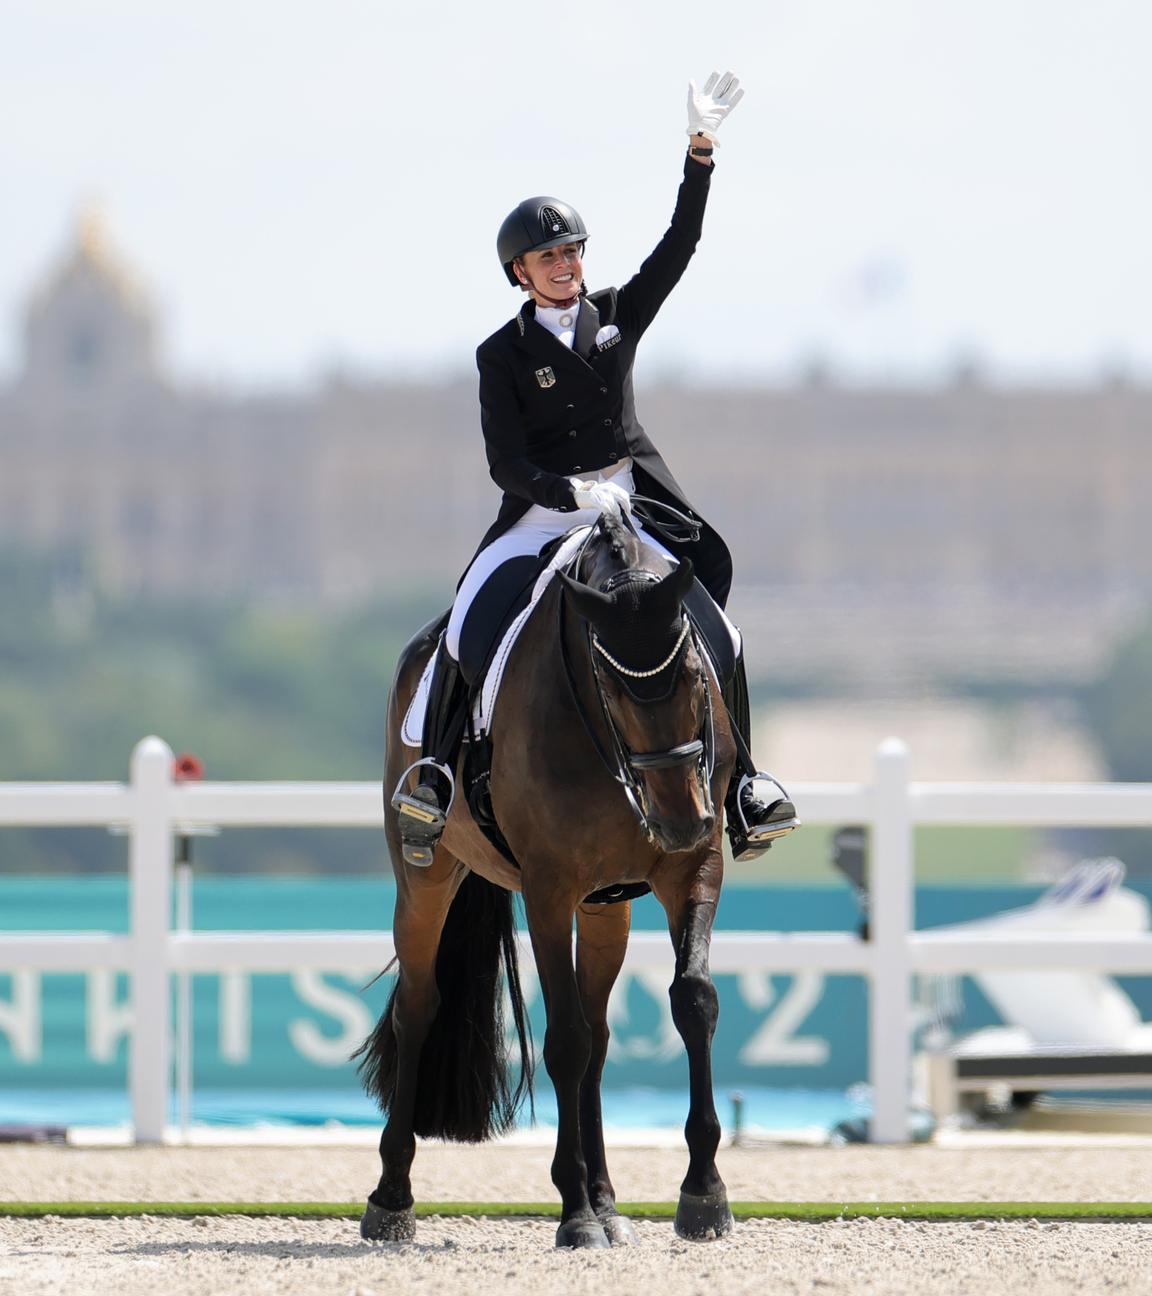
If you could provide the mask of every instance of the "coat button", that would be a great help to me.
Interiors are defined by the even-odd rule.
[[[569,402],[566,406],[567,409],[570,410],[574,409],[574,404]],[[606,388],[601,390],[606,391]]]
[[[582,471],[582,466],[578,464],[573,466],[573,471],[577,472]]]
[[[619,456],[615,452],[609,453],[609,460],[615,462]]]
[[[603,421],[603,426],[611,428],[613,424],[612,418],[605,418]]]
[[[567,434],[569,438],[575,438],[577,434],[576,429],[570,429]]]
[[[600,388],[600,393],[604,395],[608,394],[608,389],[605,385]]]

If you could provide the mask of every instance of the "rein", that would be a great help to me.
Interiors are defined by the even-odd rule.
[[[646,528],[677,542],[699,542],[702,524],[698,519],[660,500],[633,493],[632,497],[633,511]],[[651,512],[654,506],[665,516],[658,521]]]

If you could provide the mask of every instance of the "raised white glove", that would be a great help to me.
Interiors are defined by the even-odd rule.
[[[688,98],[688,135],[702,134],[715,144],[719,143],[715,134],[727,116],[743,96],[744,92],[739,86],[738,78],[728,70],[722,74],[713,71],[706,81],[702,90],[698,90],[694,81],[689,81]]]
[[[570,479],[574,489],[574,501],[579,509],[596,508],[602,513],[631,514],[631,497],[625,489],[612,481],[599,482],[582,480],[574,477]]]

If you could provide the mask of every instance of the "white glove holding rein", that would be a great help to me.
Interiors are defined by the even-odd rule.
[[[738,78],[728,70],[722,74],[713,71],[706,81],[702,90],[698,90],[695,81],[690,80],[688,91],[688,135],[705,135],[715,145],[719,144],[715,134],[727,116],[743,96],[744,92],[739,86]]]
[[[631,514],[632,505],[629,493],[621,486],[611,481],[600,482],[587,481],[574,477],[569,479],[574,489],[574,501],[578,509],[595,508],[606,514]]]

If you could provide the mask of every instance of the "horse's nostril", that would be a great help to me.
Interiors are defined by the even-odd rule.
[[[707,815],[702,819],[701,830],[701,836],[706,837],[710,835],[715,825],[715,815]]]

